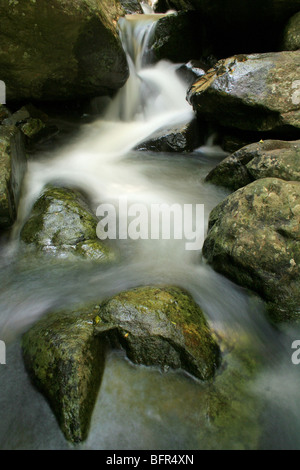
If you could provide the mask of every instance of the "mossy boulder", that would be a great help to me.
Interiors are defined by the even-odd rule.
[[[281,132],[283,138],[286,132],[289,140],[292,134],[299,137],[300,131],[300,82],[299,78],[300,62],[300,51],[244,55],[238,55],[220,61],[202,77],[193,84],[188,93],[188,99],[199,116],[225,127],[234,128],[248,131]]]
[[[115,259],[115,255],[110,247],[102,242],[97,238],[96,229],[98,221],[90,209],[86,200],[80,193],[74,190],[58,187],[48,187],[35,203],[28,219],[24,225],[21,232],[21,239],[31,250],[57,257],[64,258],[84,257],[95,261],[106,262]]]
[[[19,200],[22,181],[26,168],[26,158],[24,145],[21,133],[15,125],[1,125],[0,128],[0,228],[8,228],[13,224],[16,218],[16,211]]]
[[[250,183],[255,180],[268,177],[274,177],[289,181],[300,181],[300,172],[299,168],[300,158],[300,141],[282,141],[269,140],[252,144],[244,147],[223,160],[222,162],[207,175],[206,181],[235,190]]]
[[[98,314],[95,318],[95,330],[101,335],[106,335],[113,346],[122,346],[126,351],[128,357],[133,363],[155,366],[159,366],[163,369],[171,367],[175,369],[181,368],[198,378],[205,380],[212,378],[220,361],[219,348],[200,308],[187,292],[176,287],[159,287],[145,286],[120,293],[102,304]]]
[[[66,438],[75,443],[84,440],[87,436],[92,413],[97,396],[104,368],[105,345],[101,339],[93,335],[93,318],[95,314],[92,307],[71,311],[63,311],[50,314],[35,324],[22,338],[23,355],[26,368],[33,383],[48,401]]]
[[[6,83],[8,100],[64,100],[106,94],[121,87],[128,77],[128,68],[126,59],[116,28],[117,20],[124,12],[118,0],[54,0],[50,2],[46,0],[0,0],[1,27],[0,38],[0,65],[2,72],[1,79]]]
[[[289,182],[274,178],[264,178],[256,181],[238,190],[229,196],[210,213],[208,234],[203,247],[203,254],[216,270],[242,286],[254,290],[267,302],[269,313],[274,321],[299,320],[300,316],[300,203],[300,182]]]
[[[300,49],[300,11],[294,15],[289,21],[284,31],[284,35],[283,42],[282,46],[283,50],[296,50]]]

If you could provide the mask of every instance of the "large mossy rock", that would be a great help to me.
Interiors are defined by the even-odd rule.
[[[225,275],[240,285],[253,290],[260,294],[268,304],[270,314],[274,321],[282,321],[300,318],[300,272],[299,268],[300,258],[300,182],[289,182],[274,178],[264,178],[256,181],[238,190],[229,196],[212,211],[210,217],[208,234],[203,247],[203,254],[217,271]]]
[[[282,44],[283,50],[296,50],[300,49],[300,11],[290,19],[284,31],[283,46]]]
[[[232,189],[236,190],[260,178],[274,177],[289,181],[300,181],[300,141],[292,141],[294,142],[269,140],[268,141],[260,142],[245,146],[225,159],[207,175],[206,181]]]
[[[0,0],[1,29],[0,34],[0,56],[1,78],[7,85],[7,100],[22,100],[26,99],[45,100],[71,99],[105,94],[122,86],[128,77],[128,69],[126,59],[116,28],[118,17],[124,13],[118,1],[98,0],[29,0]]]
[[[21,185],[26,168],[26,158],[24,145],[21,133],[15,125],[1,125],[0,128],[0,228],[7,228],[11,226],[15,220],[17,207],[20,195]]]
[[[279,131],[300,136],[300,51],[287,52],[245,55],[239,55],[219,61],[215,67],[193,84],[188,93],[188,98],[198,115],[227,127],[231,127],[249,131]]]
[[[21,239],[31,250],[41,252],[55,257],[66,258],[80,257],[102,262],[110,261],[115,258],[114,254],[110,248],[97,238],[96,229],[98,221],[89,208],[87,202],[79,192],[65,188],[55,187],[48,187],[35,203],[28,219],[22,229],[21,234]]]
[[[84,310],[59,312],[51,314],[36,323],[23,337],[22,341],[23,355],[26,368],[32,381],[38,389],[47,399],[57,419],[62,431],[67,439],[75,443],[84,440],[87,436],[93,409],[97,396],[104,368],[105,345],[99,338],[94,336],[93,329],[93,318],[95,314],[92,307],[89,311],[86,307]]]
[[[158,366],[164,369],[170,367],[175,369],[180,368],[203,380],[212,378],[219,363],[219,348],[213,337],[210,329],[200,308],[188,293],[176,287],[147,287],[137,288],[121,293],[103,303],[96,318],[96,330],[100,334],[107,334],[112,344],[116,346],[121,345],[126,351],[128,358],[133,362],[139,364]]]

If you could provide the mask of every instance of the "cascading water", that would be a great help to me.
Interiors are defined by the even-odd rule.
[[[281,334],[273,330],[264,318],[263,307],[259,301],[215,272],[200,259],[199,252],[187,252],[181,240],[116,241],[126,260],[107,268],[78,264],[69,265],[48,263],[20,267],[18,256],[3,242],[1,256],[4,268],[0,271],[0,339],[12,339],[7,351],[7,366],[0,366],[0,448],[62,449],[71,447],[65,441],[47,404],[30,384],[21,361],[19,342],[20,334],[42,315],[52,310],[85,301],[100,300],[122,290],[142,284],[173,284],[187,288],[201,306],[217,335],[229,345],[223,368],[213,384],[199,383],[177,372],[162,374],[153,368],[136,367],[125,361],[121,353],[110,352],[88,440],[79,447],[87,449],[169,449],[299,447],[300,417],[297,390],[300,384],[295,366],[291,363],[290,343],[298,332],[292,329]],[[186,85],[179,80],[174,64],[162,62],[152,65],[147,62],[147,46],[157,15],[133,15],[121,21],[120,29],[130,68],[130,79],[111,103],[102,119],[86,126],[75,141],[49,157],[35,159],[29,163],[12,246],[18,243],[18,234],[34,202],[46,184],[56,183],[79,188],[87,193],[95,208],[102,202],[114,202],[123,197],[149,205],[158,202],[205,205],[206,224],[210,210],[229,193],[204,182],[205,176],[221,157],[211,152],[207,155],[201,151],[185,156],[133,152],[133,148],[162,127],[189,121],[194,116],[186,100]],[[263,358],[255,374],[252,369],[258,355]],[[239,351],[230,356],[231,349]],[[276,429],[280,421],[280,434]]]

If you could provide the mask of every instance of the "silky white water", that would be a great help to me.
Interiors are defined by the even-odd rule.
[[[209,213],[227,195],[227,191],[204,182],[205,176],[223,157],[210,145],[189,155],[161,154],[133,151],[134,147],[162,127],[188,122],[194,115],[186,99],[186,85],[176,76],[176,66],[167,62],[149,65],[148,42],[157,16],[134,16],[120,21],[121,35],[131,72],[128,82],[111,103],[101,119],[83,127],[77,138],[54,153],[36,156],[29,164],[13,240],[9,243],[3,241],[1,249],[0,292],[0,339],[7,340],[7,365],[0,365],[0,449],[67,449],[73,447],[64,440],[53,415],[43,397],[32,387],[24,370],[20,350],[20,336],[36,320],[50,311],[89,301],[98,301],[130,287],[151,284],[173,284],[186,288],[200,305],[216,334],[230,345],[224,353],[223,364],[213,384],[203,384],[177,371],[163,374],[154,368],[138,367],[129,363],[121,352],[111,351],[108,356],[103,381],[93,416],[89,439],[78,448],[89,449],[187,449],[222,448],[300,448],[299,371],[291,361],[291,342],[300,337],[300,331],[294,328],[281,332],[274,330],[265,318],[263,304],[256,298],[213,271],[201,257],[201,252],[186,252],[183,240],[116,240],[115,244],[122,254],[120,263],[104,269],[89,263],[37,262],[24,263],[18,254],[18,234],[34,202],[48,182],[81,189],[87,194],[94,209],[102,202],[116,202],[124,196],[131,202],[141,202],[148,206],[157,202],[185,204],[204,204],[206,227]],[[257,361],[259,365],[253,373],[248,372]],[[222,408],[215,411],[215,402]]]

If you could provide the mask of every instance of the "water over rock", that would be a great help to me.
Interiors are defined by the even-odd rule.
[[[285,141],[267,140],[245,146],[225,159],[207,175],[206,180],[218,185],[224,186],[234,190],[246,185],[257,179],[269,177],[274,177],[289,181],[300,181],[300,173],[299,169],[300,155],[300,141]]]
[[[21,133],[17,127],[13,125],[1,125],[0,128],[0,228],[7,228],[11,226],[15,220],[16,216],[17,206],[19,201],[21,186],[26,167],[26,158],[24,144]],[[8,112],[3,115],[7,117]]]
[[[57,419],[62,431],[67,439],[73,442],[80,442],[87,437],[91,417],[101,381],[104,368],[105,345],[93,332],[93,308],[85,308],[72,311],[63,311],[50,314],[38,322],[23,336],[22,343],[23,355],[26,368],[33,382],[38,389],[47,399]]]
[[[122,346],[126,351],[128,357],[133,363],[159,366],[164,369],[170,367],[175,369],[180,368],[203,380],[212,378],[219,363],[219,348],[206,321],[201,309],[187,292],[175,287],[157,287],[147,286],[133,289],[119,294],[103,303],[96,318],[96,332],[107,335],[114,346]]]
[[[115,259],[113,251],[106,245],[97,238],[96,229],[98,220],[89,208],[87,202],[79,192],[69,189],[57,187],[48,187],[35,203],[30,215],[21,232],[21,239],[30,249],[30,251],[39,252],[61,258],[68,258],[81,257],[97,261],[104,262]]]
[[[52,2],[45,0],[22,2],[13,0],[8,3],[2,1],[0,5],[1,27],[0,39],[1,45],[0,57],[1,79],[7,84],[7,100],[33,99],[37,100],[70,99],[105,94],[122,87],[128,76],[128,69],[125,55],[116,30],[116,21],[124,12],[117,0],[97,2],[93,0],[59,0]]]
[[[284,137],[284,133],[300,135],[300,82],[299,78],[300,60],[300,51],[288,52],[242,55],[235,56],[219,61],[215,67],[193,84],[188,93],[188,98],[198,115],[225,126],[251,131],[280,131]]]
[[[203,247],[203,254],[216,270],[242,286],[249,288],[259,293],[268,304],[268,310],[273,320],[280,321],[295,319],[299,320],[300,314],[300,273],[299,269],[300,257],[300,182],[286,181],[275,178],[264,178],[253,182],[230,195],[210,213],[208,234]]]

